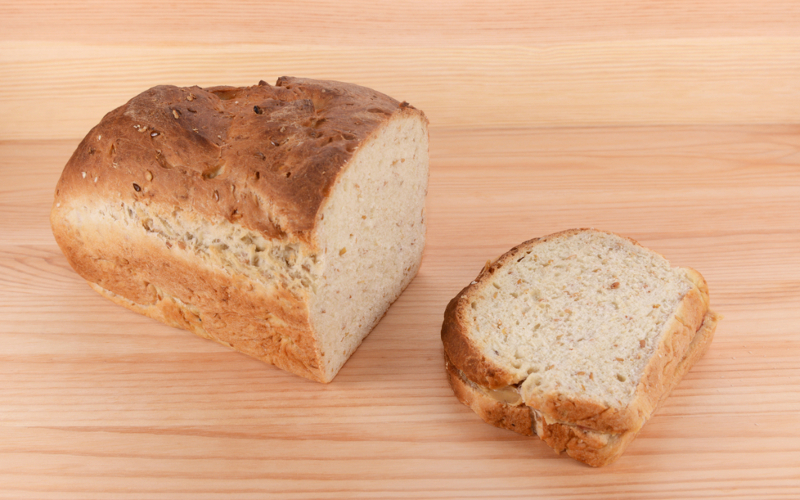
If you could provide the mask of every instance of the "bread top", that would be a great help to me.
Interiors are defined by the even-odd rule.
[[[191,211],[216,220],[225,219],[269,237],[310,242],[321,207],[341,171],[363,142],[397,113],[424,115],[413,107],[370,89],[353,84],[281,76],[274,87],[262,81],[252,87],[179,87],[163,85],[151,88],[106,115],[82,141],[64,169],[56,190],[54,206],[85,198],[159,204],[177,210]]]
[[[604,432],[619,432],[639,427],[651,414],[669,381],[669,372],[680,361],[708,311],[708,290],[700,274],[688,268],[672,268],[662,256],[629,239],[594,229],[575,229],[532,240],[515,247],[482,270],[479,276],[449,303],[441,333],[447,357],[473,382],[490,390],[516,385],[525,404],[541,411],[546,419],[573,423]]]

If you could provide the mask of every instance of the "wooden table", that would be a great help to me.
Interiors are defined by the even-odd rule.
[[[0,3],[0,409],[0,498],[689,498],[800,498],[800,11],[796,2],[719,1],[595,2],[560,7],[544,2],[364,2],[161,2]],[[152,84],[251,84],[285,74],[340,79],[374,87],[424,109],[432,121],[428,243],[421,272],[330,385],[308,382],[204,340],[126,311],[97,296],[69,267],[50,234],[48,217],[55,181],[77,143],[101,115]],[[492,258],[527,238],[587,225],[623,233],[666,255],[675,264],[696,267],[709,280],[713,307],[724,315],[713,345],[617,463],[596,470],[554,453],[541,442],[488,426],[454,398],[445,380],[439,331],[445,303]]]

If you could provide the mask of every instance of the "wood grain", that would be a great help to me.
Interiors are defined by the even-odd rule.
[[[15,40],[73,40],[92,44],[129,42],[206,43],[220,44],[269,40],[272,44],[289,45],[313,44],[365,46],[368,40],[371,44],[404,46],[547,45],[584,41],[767,36],[797,36],[797,18],[800,8],[796,2],[781,0],[757,3],[746,0],[708,0],[700,3],[687,0],[646,0],[634,3],[624,0],[586,0],[577,5],[573,3],[508,0],[500,6],[478,0],[406,1],[378,0],[370,2],[342,1],[334,4],[319,0],[278,0],[267,3],[254,0],[242,0],[222,3],[209,0],[196,0],[191,3],[154,0],[119,3],[96,0],[54,3],[40,0],[30,0],[24,4],[5,2],[0,5],[0,16],[6,20],[4,37]]]
[[[72,138],[80,136],[107,112],[155,84],[198,85],[252,85],[263,79],[272,83],[282,74],[352,81],[373,87],[423,108],[435,125],[449,127],[502,127],[679,124],[786,123],[800,115],[800,4],[793,2],[750,3],[718,0],[698,6],[690,1],[645,2],[634,7],[628,2],[588,2],[582,7],[547,7],[545,2],[513,2],[500,10],[490,3],[426,2],[280,2],[274,5],[261,2],[130,2],[125,5],[106,2],[50,4],[0,4],[0,134],[5,139]]]
[[[385,499],[542,498],[797,498],[800,487],[800,127],[800,12],[797,2],[690,1],[484,2],[374,1],[92,2],[0,2],[0,361],[0,498],[170,499],[175,498]],[[49,231],[49,212],[58,175],[82,136],[108,111],[152,84],[249,84],[289,74],[343,79],[371,86],[423,108],[432,120],[428,244],[420,273],[330,385],[309,382],[120,308],[96,295],[69,267]],[[571,227],[600,227],[633,237],[677,264],[697,268],[709,281],[713,307],[725,315],[709,352],[687,376],[618,462],[599,471],[554,454],[544,443],[487,425],[454,398],[445,378],[439,332],[445,303],[486,263],[521,241]]]
[[[673,498],[677,496],[731,498],[791,498],[800,488],[800,438],[795,417],[800,410],[800,324],[796,305],[800,299],[800,139],[796,126],[670,127],[486,130],[432,130],[432,167],[429,197],[429,241],[420,273],[330,386],[311,383],[117,307],[94,294],[67,266],[46,226],[52,185],[76,141],[14,141],[0,144],[7,184],[0,201],[2,214],[25,213],[27,218],[2,217],[0,309],[0,378],[0,497],[9,498],[215,498],[232,495],[238,498],[586,498]],[[524,239],[575,226],[600,226],[632,236],[679,264],[697,267],[709,280],[713,305],[726,316],[710,349],[616,465],[595,471],[554,453],[542,443],[488,426],[456,401],[445,381],[438,335],[444,304],[492,258]]]

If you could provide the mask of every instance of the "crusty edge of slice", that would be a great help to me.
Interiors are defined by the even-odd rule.
[[[538,411],[523,404],[513,405],[496,400],[471,381],[452,364],[445,353],[445,364],[450,384],[457,398],[464,404],[469,407],[486,422],[498,427],[514,431],[527,436],[537,435],[558,453],[565,452],[570,456],[593,467],[604,466],[616,460],[633,440],[641,428],[618,433],[606,433],[594,431],[570,422],[547,422]],[[705,316],[702,324],[693,337],[686,353],[677,365],[670,379],[664,382],[665,389],[655,405],[656,409],[661,406],[671,392],[696,362],[704,355],[712,341],[719,317],[715,312],[709,311]]]
[[[573,423],[602,433],[619,433],[639,429],[653,412],[665,392],[669,390],[669,382],[674,376],[679,364],[686,354],[693,339],[701,327],[708,310],[707,287],[705,293],[696,285],[684,295],[672,317],[665,326],[657,347],[651,355],[643,371],[635,393],[629,404],[621,408],[611,408],[589,398],[584,399],[567,397],[559,393],[550,393],[540,396],[534,393],[524,395],[527,405],[541,411],[545,418],[553,421]],[[686,269],[695,284],[704,278],[695,271]],[[527,384],[522,384],[523,393]]]
[[[644,371],[630,404],[621,408],[610,408],[597,400],[571,398],[558,393],[552,393],[540,395],[532,392],[524,396],[528,405],[538,409],[550,421],[569,421],[596,431],[606,433],[619,433],[639,428],[652,412],[665,389],[662,380],[667,379],[685,353],[694,334],[699,328],[708,309],[708,289],[702,276],[692,269],[684,268],[695,286],[686,293],[671,319],[667,324],[657,347]],[[442,339],[447,356],[455,366],[463,372],[468,379],[481,386],[496,389],[522,382],[529,376],[520,370],[509,369],[487,358],[467,333],[467,328],[470,304],[473,296],[496,271],[523,253],[527,254],[537,245],[552,239],[588,231],[607,234],[622,238],[641,247],[635,240],[609,232],[588,228],[567,230],[527,241],[513,248],[482,270],[478,277],[451,300],[445,312],[442,330]]]
[[[539,238],[535,238],[519,244],[500,256],[494,263],[488,262],[472,283],[463,289],[449,302],[444,315],[441,337],[446,355],[456,367],[465,373],[469,379],[482,386],[495,389],[518,383],[526,378],[527,374],[517,371],[511,371],[487,358],[480,349],[470,338],[464,325],[468,322],[468,313],[472,299],[472,294],[480,289],[485,281],[496,271],[520,253],[535,245],[560,236],[581,232],[588,229],[570,229]]]
[[[456,364],[460,370],[464,371],[469,379],[480,385],[494,389],[508,386],[518,382],[518,377],[501,366],[484,356],[479,347],[474,344],[465,333],[464,324],[459,318],[464,302],[469,308],[469,298],[466,291],[470,288],[467,287],[449,302],[444,314],[444,320],[441,334],[445,355]]]
[[[534,418],[531,409],[523,404],[513,405],[496,400],[490,396],[480,387],[465,377],[464,373],[454,366],[448,357],[446,352],[444,356],[445,365],[450,385],[458,400],[470,408],[486,422],[498,427],[516,432],[523,435],[530,436],[536,435]]]

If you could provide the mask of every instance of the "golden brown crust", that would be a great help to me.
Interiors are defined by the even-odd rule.
[[[495,400],[480,391],[478,387],[466,380],[456,367],[452,364],[445,353],[444,359],[449,382],[457,398],[476,413],[486,422],[498,427],[529,436],[535,435],[533,424],[533,419],[530,409],[524,405],[511,405]]]
[[[492,398],[475,384],[465,378],[444,354],[445,364],[450,385],[459,401],[470,408],[487,423],[500,428],[510,430],[526,436],[537,436],[545,442],[558,453],[567,452],[568,455],[592,466],[597,467],[610,463],[620,455],[636,433],[627,433],[620,435],[600,433],[565,423],[547,423],[540,414],[525,404],[513,405],[498,401]]]
[[[571,425],[556,423],[548,424],[540,420],[539,429],[541,439],[558,453],[564,452],[571,457],[593,467],[599,467],[610,464],[618,458],[636,436],[636,432],[627,432],[619,434],[605,434]]]
[[[289,237],[310,243],[319,209],[342,169],[358,147],[392,116],[398,113],[424,115],[412,107],[365,87],[339,82],[283,77],[273,86],[263,82],[253,87],[216,87],[212,88],[160,86],[149,89],[108,114],[83,140],[67,164],[56,189],[55,204],[73,197],[98,197],[128,203],[156,203],[198,213],[210,218],[223,218],[269,237]]]
[[[307,312],[307,299],[295,295],[276,283],[269,288],[245,277],[206,265],[192,254],[175,246],[168,248],[161,240],[147,234],[128,233],[113,225],[81,230],[61,221],[57,227],[61,247],[76,272],[86,279],[98,293],[127,308],[178,328],[183,328],[291,372],[313,380],[324,381]]]
[[[470,307],[466,303],[468,296],[466,295],[467,287],[450,301],[445,311],[441,335],[446,356],[453,361],[456,366],[466,374],[469,379],[482,386],[494,389],[507,386],[516,383],[515,376],[493,362],[483,355],[479,347],[473,344],[463,330],[463,322],[456,316],[462,313],[460,308]]]
[[[615,433],[599,432],[572,422],[556,422],[544,417],[540,412],[525,405],[512,405],[497,401],[468,380],[450,362],[445,352],[445,361],[449,381],[457,398],[474,411],[487,423],[525,435],[537,435],[558,453],[565,452],[570,456],[593,467],[605,466],[617,459],[638,434],[641,428]],[[664,388],[655,404],[656,408],[660,407],[670,393],[694,364],[705,354],[712,340],[719,316],[710,310],[704,318],[702,325],[695,333],[685,355],[680,359],[670,377],[662,382]]]

